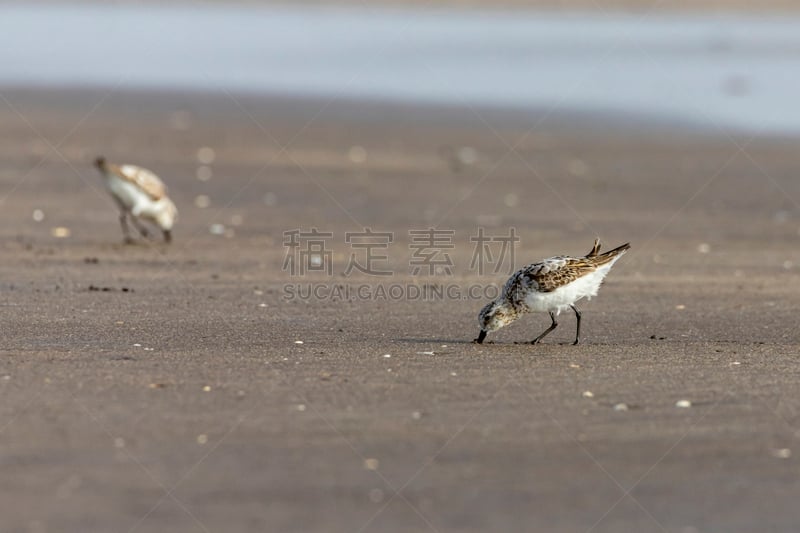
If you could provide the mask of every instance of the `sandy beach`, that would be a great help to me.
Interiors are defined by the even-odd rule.
[[[798,334],[795,312],[800,302],[800,161],[794,140],[700,135],[600,123],[561,113],[499,111],[224,94],[134,93],[121,90],[53,91],[3,90],[0,104],[1,310],[4,343],[0,352],[1,530],[10,532],[379,531],[723,532],[794,531],[798,522]],[[492,336],[493,344],[473,345],[482,298],[379,298],[377,287],[491,287],[506,280],[507,271],[470,269],[478,227],[493,235],[518,234],[515,266],[553,255],[586,253],[596,235],[609,247],[630,241],[633,248],[611,272],[598,298],[582,305],[584,343],[570,347],[575,318],[562,314],[561,325],[541,346],[522,345],[547,327],[546,315],[531,315]],[[151,168],[164,178],[181,213],[172,244],[122,245],[116,211],[90,161],[98,155]],[[328,231],[331,272],[289,272],[286,231]],[[344,274],[353,249],[345,234],[366,229],[393,234],[380,267],[392,275]],[[412,230],[451,231],[450,267],[414,276]],[[366,298],[287,298],[287,286],[368,286]]]

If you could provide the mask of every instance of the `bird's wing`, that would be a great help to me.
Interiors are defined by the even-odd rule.
[[[550,292],[579,278],[595,270],[596,266],[592,261],[582,258],[560,256],[547,259],[541,262],[532,264],[523,269],[522,276],[542,292]]]
[[[141,189],[154,200],[159,200],[167,195],[167,188],[158,176],[149,170],[133,165],[122,165],[116,169],[116,174],[123,179],[132,183]]]

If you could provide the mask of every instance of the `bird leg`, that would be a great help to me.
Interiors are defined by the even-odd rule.
[[[556,320],[554,312],[550,311],[549,313],[552,323],[548,329],[547,329],[541,334],[532,341],[531,340],[531,344],[537,344],[546,336],[556,328],[558,324]]]
[[[478,337],[472,341],[473,343],[482,344],[487,334],[486,330],[481,330]]]
[[[142,238],[148,238],[149,232],[148,230],[135,216],[131,216],[131,220],[134,226]]]
[[[121,210],[119,218],[123,234],[125,244],[130,244],[134,242],[130,234],[130,230],[127,221],[127,211]]]
[[[172,239],[170,230],[163,230],[163,234],[164,242],[166,243],[170,243]]]
[[[577,321],[577,327],[575,340],[572,345],[577,345],[579,342],[580,333],[581,319],[581,314],[579,310],[573,305],[569,305],[575,313]]]

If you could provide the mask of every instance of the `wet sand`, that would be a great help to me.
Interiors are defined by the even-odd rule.
[[[576,114],[407,108],[401,105],[205,95],[4,91],[0,102],[1,310],[3,342],[0,358],[0,437],[4,480],[0,487],[0,530],[14,532],[183,531],[635,531],[706,532],[795,531],[799,518],[798,438],[800,428],[797,316],[800,299],[800,161],[794,141],[692,135],[663,128],[647,133],[635,124],[608,125]],[[630,240],[632,249],[611,272],[597,299],[583,304],[583,344],[570,347],[575,318],[562,314],[561,325],[541,346],[521,345],[547,327],[546,315],[531,315],[490,337],[494,344],[474,345],[477,312],[486,300],[285,300],[286,284],[458,286],[501,284],[507,275],[469,269],[477,227],[496,235],[517,228],[516,265],[552,255],[586,253],[596,234],[610,247]],[[151,168],[164,177],[181,212],[173,244],[122,245],[116,211],[89,162],[98,154]],[[285,273],[284,231],[313,228],[331,232],[332,275]],[[409,231],[431,227],[454,231],[451,275],[410,276]],[[342,275],[351,252],[344,233],[368,228],[395,233],[384,265],[393,276]],[[208,182],[197,179],[201,147],[215,150]],[[209,197],[206,209],[194,205],[199,194]],[[54,227],[70,230],[67,238],[53,236]]]

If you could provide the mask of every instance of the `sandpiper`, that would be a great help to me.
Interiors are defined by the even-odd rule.
[[[151,221],[162,230],[165,242],[171,242],[171,231],[177,217],[177,208],[167,195],[167,188],[158,176],[149,170],[133,165],[116,165],[108,162],[102,157],[98,157],[95,161],[95,165],[103,175],[108,189],[120,209],[120,222],[126,243],[132,241],[127,223],[127,219],[130,214],[132,222],[141,236],[146,238],[148,234],[147,228],[141,223],[139,219]]]
[[[577,321],[576,337],[573,344],[578,344],[580,336],[581,312],[574,306],[577,301],[595,296],[603,280],[613,265],[631,246],[627,243],[607,252],[600,254],[600,242],[596,239],[593,248],[585,257],[577,258],[566,256],[557,256],[526,266],[512,275],[506,283],[499,297],[481,310],[479,316],[480,334],[473,342],[482,343],[489,332],[495,331],[511,323],[525,313],[536,311],[548,311],[552,322],[550,326],[530,343],[537,344],[558,326],[556,318],[565,308],[571,308],[575,313]]]

